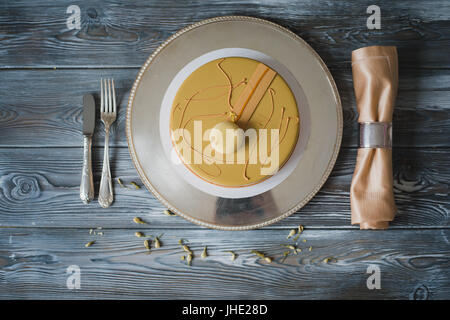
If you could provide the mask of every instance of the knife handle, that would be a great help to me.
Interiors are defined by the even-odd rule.
[[[91,155],[92,137],[85,135],[84,138],[84,148],[83,165],[81,181],[80,190],[80,197],[83,202],[87,205],[94,197],[94,189],[93,180]]]

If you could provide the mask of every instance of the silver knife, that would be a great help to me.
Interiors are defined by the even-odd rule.
[[[92,165],[91,156],[92,136],[94,131],[95,125],[95,103],[94,98],[91,94],[87,94],[83,96],[83,125],[84,147],[83,165],[80,189],[80,197],[83,202],[87,205],[94,197],[94,189],[93,182]]]

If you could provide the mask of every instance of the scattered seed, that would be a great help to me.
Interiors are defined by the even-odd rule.
[[[296,229],[292,229],[292,231],[291,229],[288,235],[287,238],[288,239],[294,236],[296,233],[297,232]]]
[[[311,251],[312,251],[312,246],[310,246],[308,250]]]
[[[155,237],[154,242],[154,247],[156,248],[160,248],[161,246],[161,244],[158,237]]]
[[[308,241],[305,239],[303,239],[302,242],[306,243]]]
[[[89,232],[89,234],[92,234],[93,233],[93,229],[90,229]]]
[[[294,245],[282,245],[285,247],[292,250],[295,255],[296,255],[298,254],[297,249]]]
[[[183,261],[184,261],[186,257],[186,255],[185,257],[184,255],[179,258]]]
[[[146,224],[145,220],[144,222],[140,217],[134,217],[133,220],[136,224]]]
[[[144,233],[140,232],[135,232],[135,236],[141,238],[141,237],[145,237]]]
[[[98,232],[97,235],[102,236],[105,234],[102,232]]]
[[[188,265],[189,266],[190,266],[193,259],[193,257],[192,253],[189,253],[187,256],[186,260]]]
[[[237,257],[237,254],[232,251],[226,251],[231,254],[231,259],[230,257],[231,261],[235,261]]]
[[[148,239],[144,241],[144,245],[146,248],[146,249],[150,250],[151,249],[151,245],[150,240],[149,241]]]
[[[192,251],[190,249],[187,245],[182,245],[183,250],[189,254],[193,255],[192,254]]]
[[[328,257],[324,259],[323,262],[328,264],[330,262],[335,262],[336,260],[336,259],[332,257]]]
[[[281,261],[282,264],[290,253],[290,251],[286,251],[284,252],[283,253],[283,257]]]
[[[205,246],[202,252],[201,257],[202,258],[206,258],[208,255],[207,250],[207,246]]]
[[[267,262],[270,263],[272,262],[272,258],[271,258],[260,252],[256,250],[251,250],[251,254],[252,253],[263,259]]]
[[[178,244],[183,245],[184,243],[184,239],[179,239],[178,242]]]
[[[129,183],[137,189],[140,189],[141,188],[138,184],[133,181],[132,181]]]
[[[164,210],[164,212],[163,213],[168,216],[175,216],[175,213],[171,212],[173,211],[168,210]]]
[[[303,225],[299,225],[298,229],[298,233],[301,234],[302,233],[304,229]]]
[[[116,179],[118,183],[122,188],[126,188],[126,186],[125,186],[120,178],[118,178]]]
[[[94,240],[92,241],[90,241],[87,243],[85,245],[86,248],[91,246],[92,245],[97,241]]]
[[[256,255],[261,258],[264,258],[265,256],[264,254],[256,250],[251,250],[251,254],[252,253]]]

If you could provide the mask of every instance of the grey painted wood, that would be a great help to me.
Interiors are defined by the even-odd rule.
[[[100,77],[115,77],[118,95],[120,103],[118,120],[113,127],[111,145],[126,147],[125,126],[125,116],[129,92],[137,73],[138,69],[97,69],[93,70],[77,69],[75,70],[17,70],[0,72],[0,80],[4,94],[0,101],[0,146],[51,146],[56,147],[81,146],[82,110],[82,96],[89,91],[96,94],[98,99],[99,81]],[[448,114],[450,107],[449,97],[450,87],[450,70],[433,69],[411,70],[400,70],[400,87],[394,115],[394,146],[423,147],[450,147],[450,121]],[[342,146],[355,148],[358,144],[358,132],[357,117],[350,65],[349,68],[332,70],[340,92],[344,113],[344,133]],[[94,137],[94,146],[104,145],[104,131],[98,115],[96,133]]]
[[[0,2],[0,210],[0,299],[23,298],[43,299],[124,298],[172,299],[176,298],[291,299],[335,298],[354,299],[448,299],[450,295],[449,197],[450,165],[449,123],[450,59],[450,2],[440,0],[378,1],[382,16],[382,30],[368,30],[366,9],[374,1],[288,0],[214,0],[168,1],[148,0],[125,1],[18,0]],[[88,206],[81,204],[78,193],[81,163],[81,96],[88,92],[98,92],[99,77],[115,77],[120,103],[118,122],[112,133],[111,172],[126,183],[139,180],[126,148],[124,117],[128,93],[140,66],[159,44],[181,28],[206,18],[231,14],[248,15],[267,19],[287,27],[310,43],[328,65],[340,91],[344,113],[343,147],[331,176],[320,192],[299,212],[276,224],[259,230],[240,232],[221,232],[198,227],[179,217],[168,217],[162,214],[163,206],[146,190],[123,189],[115,183],[116,202],[106,211],[95,202]],[[397,45],[399,50],[400,89],[394,116],[394,189],[399,213],[388,231],[360,231],[350,225],[349,188],[355,162],[358,131],[350,64],[350,50],[373,44]],[[279,263],[288,230],[300,224],[306,227],[300,246],[304,251]],[[208,245],[210,256],[206,259],[195,258],[192,268],[180,262],[181,251],[177,242],[180,237],[188,239],[197,256],[204,245]],[[163,234],[163,248],[149,254],[133,233],[139,229],[148,234]],[[96,185],[98,191],[103,150],[103,131],[99,124],[94,141],[94,165]],[[81,7],[81,30],[66,30],[67,7],[73,3]],[[74,264],[81,267],[81,290],[68,290],[66,267]],[[382,290],[367,290],[368,265],[380,266]],[[255,248],[274,257],[276,261],[268,266],[248,253]],[[103,227],[104,237],[89,235],[89,228]],[[150,223],[139,227],[131,221],[134,216],[140,216]],[[235,250],[240,256],[232,263],[226,250]],[[98,241],[89,249],[83,245],[92,238]],[[336,258],[325,264],[325,258]]]
[[[16,149],[0,149],[0,222],[2,226],[53,227],[133,227],[132,217],[140,216],[148,220],[152,226],[172,228],[196,228],[192,224],[179,217],[168,217],[162,214],[163,206],[144,188],[138,190],[121,188],[115,181],[115,203],[106,211],[95,202],[85,206],[79,199],[79,186],[82,161],[82,149],[70,148]],[[450,204],[448,195],[450,176],[450,149],[407,149],[399,148],[394,150],[395,186],[396,198],[399,212],[393,226],[398,228],[421,227],[448,227]],[[316,228],[325,227],[350,227],[350,208],[349,191],[356,155],[356,149],[342,149],[331,176],[322,189],[301,211],[270,227],[272,228],[295,227],[301,224]],[[132,181],[141,183],[126,149],[116,148],[110,152],[112,177],[120,177],[127,185]],[[96,192],[99,186],[103,148],[97,148],[93,151]]]
[[[68,6],[74,4],[71,0],[52,2],[41,0],[30,5],[28,1],[9,1],[1,5],[0,16],[0,36],[3,40],[0,50],[0,65],[4,67],[87,66],[140,66],[154,49],[172,34],[181,28],[203,19],[223,15],[248,15],[268,19],[289,28],[310,43],[330,66],[339,66],[349,62],[351,49],[374,44],[393,44],[399,47],[401,66],[449,68],[450,58],[446,53],[449,49],[450,25],[448,19],[449,4],[445,1],[377,1],[382,11],[382,30],[368,30],[366,26],[366,9],[374,1],[277,1],[228,1],[224,0],[200,1],[135,1],[131,4],[120,1],[77,1],[82,13],[80,30],[67,30],[66,19],[70,16],[65,12]]]
[[[104,236],[90,235],[88,229],[66,229],[13,228],[0,230],[0,298],[38,298],[77,299],[81,298],[160,299],[309,299],[313,298],[370,299],[446,299],[450,293],[450,257],[449,242],[450,230],[423,230],[373,231],[305,230],[301,238],[308,240],[297,245],[303,250],[297,255],[291,255],[282,263],[283,244],[290,243],[286,240],[287,230],[265,230],[238,232],[204,230],[173,230],[150,228],[144,232],[151,235],[163,234],[161,249],[153,249],[149,255],[143,244],[143,239],[134,237],[134,229],[103,229]],[[79,266],[81,273],[80,290],[70,290],[66,288],[67,268],[72,265]],[[381,274],[381,290],[368,290],[366,284],[368,276],[367,269],[371,265],[379,266]],[[180,260],[183,251],[177,242],[179,238],[187,239],[195,257],[190,267]],[[250,253],[253,248],[275,259],[270,265]],[[201,260],[200,255],[204,245],[208,246],[209,257]],[[227,250],[233,250],[239,255],[235,261],[231,261]],[[85,242],[96,239],[96,243],[88,248],[84,247]]]

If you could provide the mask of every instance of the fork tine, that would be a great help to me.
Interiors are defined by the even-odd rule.
[[[107,79],[104,79],[104,83],[105,97],[105,107],[104,112],[107,113],[108,111],[109,106],[108,101],[108,94]]]
[[[111,113],[112,111],[112,101],[111,86],[111,82],[109,78],[108,81],[108,98],[109,102],[108,107],[108,113]]]
[[[103,84],[103,80],[101,77],[101,110],[99,111],[103,112],[104,110],[104,99]]]
[[[115,92],[114,79],[112,79],[112,91],[113,105],[112,104],[113,111],[111,112],[116,113],[116,103]]]
[[[104,81],[103,86],[104,84],[104,105],[103,112],[107,112],[108,105],[107,92],[107,81],[106,79],[102,80]]]

